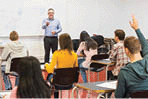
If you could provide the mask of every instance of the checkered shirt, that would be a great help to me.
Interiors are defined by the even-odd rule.
[[[129,60],[129,59],[126,55],[124,49],[123,41],[121,41],[119,42],[113,46],[112,51],[111,49],[110,57],[108,57],[112,60],[110,61],[115,61],[116,62],[115,67],[112,71],[113,75],[116,76],[119,74],[120,68],[124,67],[126,63],[127,64]]]

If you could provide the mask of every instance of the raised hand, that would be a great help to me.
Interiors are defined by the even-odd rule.
[[[132,16],[132,21],[134,22],[129,21],[131,22],[129,22],[131,27],[135,30],[139,29],[138,28],[138,23],[136,19],[135,20],[135,16]]]

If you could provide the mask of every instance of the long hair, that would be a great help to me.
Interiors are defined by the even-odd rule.
[[[96,41],[91,38],[87,38],[86,42],[85,40],[86,44],[86,49],[89,51],[90,48],[94,50],[95,49],[97,49],[98,45]]]
[[[50,88],[44,80],[42,76],[40,65],[40,64],[37,58],[36,58],[32,56],[28,57],[24,57],[21,59],[20,60],[19,65],[18,69],[19,67],[19,73],[18,71],[19,77],[19,83],[17,91],[17,97],[20,98],[50,98]]]
[[[80,34],[80,39],[79,43],[83,42],[81,41],[86,41],[87,38],[90,38],[89,34],[85,31],[82,31]]]
[[[69,54],[73,54],[71,52],[73,49],[72,45],[72,41],[70,35],[66,33],[63,33],[65,34],[61,34],[59,37],[60,49],[61,50],[65,50],[66,48],[69,52]]]

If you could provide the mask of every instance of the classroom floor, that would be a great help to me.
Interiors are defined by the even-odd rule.
[[[90,82],[100,81],[104,81],[106,76],[105,75],[105,70],[102,71],[98,73],[96,72],[90,72],[91,77],[90,78]],[[72,93],[72,89],[70,90],[66,90],[62,91],[62,98],[71,98]],[[88,97],[88,93],[87,90],[84,90],[79,88],[79,92],[80,98],[87,98]],[[90,99],[97,98],[97,96],[98,94],[93,92],[93,93],[90,94]],[[11,81],[12,83],[12,87],[14,87],[15,79],[15,77],[14,76],[10,76]],[[82,83],[83,82],[82,79],[81,75],[79,75],[79,79],[78,83]],[[43,77],[46,78],[47,74],[46,72],[43,72]],[[3,90],[5,90],[4,86],[4,82],[2,88],[3,86]],[[76,97],[76,93],[74,93],[74,97]],[[51,98],[55,97],[53,95],[52,94]]]

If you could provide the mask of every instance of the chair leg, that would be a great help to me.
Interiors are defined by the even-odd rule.
[[[76,99],[77,98],[78,99],[79,98],[80,99],[80,97],[78,92],[78,88],[75,86],[72,90],[72,99],[74,99],[74,92],[76,89],[77,95]]]
[[[61,99],[62,99],[62,90],[59,90],[60,98]]]
[[[59,98],[59,90],[55,90],[54,93],[54,98]]]
[[[99,93],[99,96],[98,94],[97,99],[104,98],[106,98],[102,95],[105,93]]]
[[[99,72],[96,74],[98,74],[97,77],[98,79],[97,80],[99,81]]]
[[[88,94],[88,95],[87,99],[91,98],[90,97],[90,90],[87,90]]]

